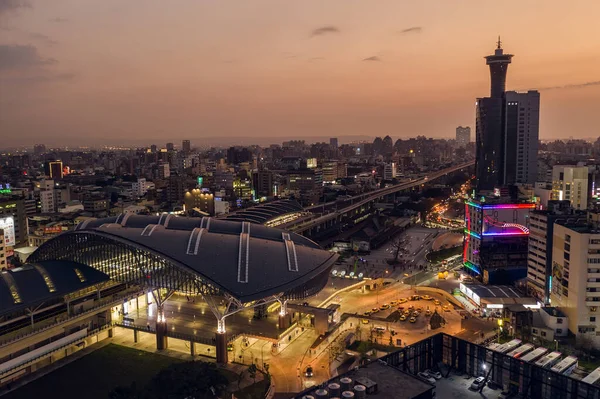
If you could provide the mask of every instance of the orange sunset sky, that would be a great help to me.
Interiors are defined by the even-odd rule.
[[[505,51],[515,55],[508,71],[507,90],[541,89],[541,139],[600,137],[600,0],[411,1],[395,0],[270,0],[0,0],[0,134],[2,147],[42,142],[49,145],[174,141],[189,137],[197,145],[216,137],[272,138],[275,143],[284,138],[364,136],[370,137],[391,135],[394,139],[422,134],[435,137],[453,137],[456,125],[473,125],[475,98],[489,95],[489,73],[483,57],[492,53],[500,33]]]

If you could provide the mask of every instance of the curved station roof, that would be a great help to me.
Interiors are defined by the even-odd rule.
[[[266,203],[242,210],[229,215],[224,219],[235,221],[244,221],[259,224],[264,224],[275,218],[291,213],[303,211],[303,207],[295,200],[286,199]]]
[[[14,311],[41,303],[88,287],[109,280],[109,276],[86,265],[68,261],[44,261],[30,264],[0,272],[0,314]]]
[[[174,267],[170,274],[180,278],[183,273],[185,280],[197,282],[221,293],[227,293],[244,303],[276,295],[297,298],[312,295],[320,290],[326,283],[328,273],[338,256],[320,248],[316,243],[300,235],[256,224],[205,217],[200,218],[178,217],[174,215],[148,216],[124,214],[115,217],[88,220],[77,226],[75,230],[64,233],[42,245],[32,256],[35,261],[60,258],[86,264],[104,272],[121,281],[142,282],[155,278],[159,273],[164,279],[169,265]],[[112,248],[125,248],[128,252],[117,253]],[[180,289],[173,284],[166,288]],[[143,260],[148,255],[152,260]]]

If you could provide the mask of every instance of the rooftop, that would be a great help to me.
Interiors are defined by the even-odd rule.
[[[433,389],[435,387],[421,380],[394,367],[383,364],[377,361],[374,361],[365,366],[350,371],[327,382],[330,383],[334,382],[340,384],[340,378],[348,377],[353,380],[351,385],[363,385],[370,389],[373,384],[376,384],[376,392],[368,393],[368,398],[377,399],[409,399],[417,397]],[[315,396],[315,392],[320,388],[316,386],[313,390],[304,392],[296,398],[301,398],[305,395],[310,395]]]
[[[256,224],[205,217],[194,218],[163,214],[158,216],[127,214],[99,219],[89,219],[79,224],[74,230],[63,233],[41,246],[32,255],[32,261],[38,259],[71,259],[70,254],[53,250],[67,244],[87,248],[101,242],[106,243],[98,256],[110,256],[110,247],[124,245],[165,260],[191,277],[200,279],[214,288],[232,295],[244,303],[282,293],[287,293],[299,288],[307,295],[325,284],[329,270],[337,258],[335,254],[321,249],[319,245],[300,235]],[[103,262],[97,264],[90,260],[90,266],[102,268]]]
[[[559,308],[553,307],[542,307],[541,310],[542,311],[546,312],[549,315],[555,317],[567,317]]]

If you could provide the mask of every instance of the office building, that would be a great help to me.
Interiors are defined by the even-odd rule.
[[[527,203],[489,203],[493,200],[487,200],[483,202],[472,200],[467,202],[465,212],[466,224],[463,259],[465,268],[472,274],[480,279],[486,284],[510,284],[527,276],[528,241],[529,230],[526,226],[529,213],[535,208],[535,204]]]
[[[250,179],[244,178],[237,178],[232,181],[234,194],[238,199],[253,200],[254,198],[254,191],[252,188],[252,183]]]
[[[109,203],[108,199],[104,195],[104,193],[95,192],[87,194],[83,201],[83,207],[85,212],[90,212],[94,217],[106,216],[109,208]]]
[[[266,170],[259,170],[252,173],[252,185],[255,191],[257,197],[272,197],[274,194],[274,177],[273,172]]]
[[[505,146],[503,167],[504,185],[523,184],[534,184],[537,179],[537,161],[539,132],[540,92],[530,91],[523,93],[510,91],[505,93],[505,101],[504,140]]]
[[[600,232],[597,225],[593,224],[582,226],[564,226],[557,223],[554,228],[552,257],[551,292],[551,305],[557,307],[568,317],[568,328],[577,338],[579,344],[589,343],[595,348],[600,348],[600,293]]]
[[[582,166],[555,165],[553,168],[552,181],[552,198],[556,200],[566,200],[570,201],[572,207],[577,210],[586,210],[588,207],[588,167]]]
[[[34,154],[37,156],[39,156],[45,153],[46,151],[46,146],[43,144],[35,144],[34,147]]]
[[[194,211],[198,211],[208,216],[215,216],[215,199],[213,194],[207,191],[196,188],[185,193],[184,197],[185,211],[188,212]]]
[[[294,171],[290,171],[287,176],[288,180],[288,189],[294,191],[298,191],[303,205],[312,205],[318,202],[323,192],[323,173],[321,169],[314,168],[316,169],[301,169]]]
[[[323,181],[325,183],[334,183],[338,177],[343,177],[338,175],[338,163],[342,163],[335,160],[331,160],[327,161],[324,161],[322,165]]]
[[[586,215],[574,212],[570,205],[569,201],[549,201],[543,210],[535,210],[530,212],[528,221],[529,233],[528,251],[527,286],[529,294],[538,299],[546,305],[550,304],[550,278],[552,271],[552,255],[554,228],[555,223],[574,225],[581,224],[586,222]]]
[[[469,127],[464,127],[460,126],[456,128],[456,146],[459,148],[463,148],[467,146],[470,142],[471,138],[471,128]]]
[[[182,149],[183,153],[187,154],[191,153],[191,144],[190,140],[183,140],[182,143]]]
[[[157,175],[159,179],[166,179],[170,177],[170,167],[169,163],[164,162],[158,164],[158,171]]]
[[[186,189],[185,181],[185,177],[177,175],[171,175],[168,179],[167,187],[166,200],[170,207],[182,206]]]
[[[63,177],[63,165],[62,161],[49,161],[45,163],[45,175],[51,179],[62,179]]]
[[[166,143],[166,148],[167,152],[175,151],[174,150],[174,144],[170,142],[171,143]]]
[[[391,180],[397,177],[397,167],[395,162],[389,162],[391,163],[386,163],[384,166],[384,171],[383,176],[384,180]]]
[[[338,138],[331,138],[329,139],[330,145],[333,150],[337,151],[337,150],[339,146],[338,142]]]
[[[490,69],[491,83],[491,90],[490,97],[478,98],[476,104],[476,163],[477,191],[491,191],[502,186],[527,183],[532,185],[537,179],[537,146],[539,134],[539,110],[540,96],[537,91],[529,91],[525,93],[505,92],[507,70],[513,56],[504,53],[499,39],[494,55],[486,56],[486,62]]]
[[[24,200],[13,196],[0,196],[0,226],[4,231],[4,235],[5,239],[4,244],[7,246],[19,246],[27,242],[28,224],[25,211]]]

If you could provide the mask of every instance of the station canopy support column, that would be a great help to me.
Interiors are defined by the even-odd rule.
[[[203,294],[204,299],[215,316],[217,320],[217,330],[215,335],[216,357],[217,363],[222,364],[228,363],[227,348],[228,343],[227,332],[225,325],[225,318],[231,315],[246,309],[250,309],[279,300],[281,299],[282,294],[272,296],[248,303],[243,303],[233,296],[226,294],[224,296],[226,303],[224,309],[220,309],[215,296],[211,295]]]
[[[157,350],[162,350],[168,348],[168,337],[167,339],[168,328],[166,318],[164,312],[164,305],[167,300],[172,296],[175,291],[174,290],[156,289],[151,292],[157,307],[157,313],[155,326],[156,330],[156,344]]]
[[[290,327],[291,323],[291,315],[288,313],[287,308],[287,300],[278,300],[280,304],[280,308],[278,324],[279,328],[280,329],[284,330]]]

